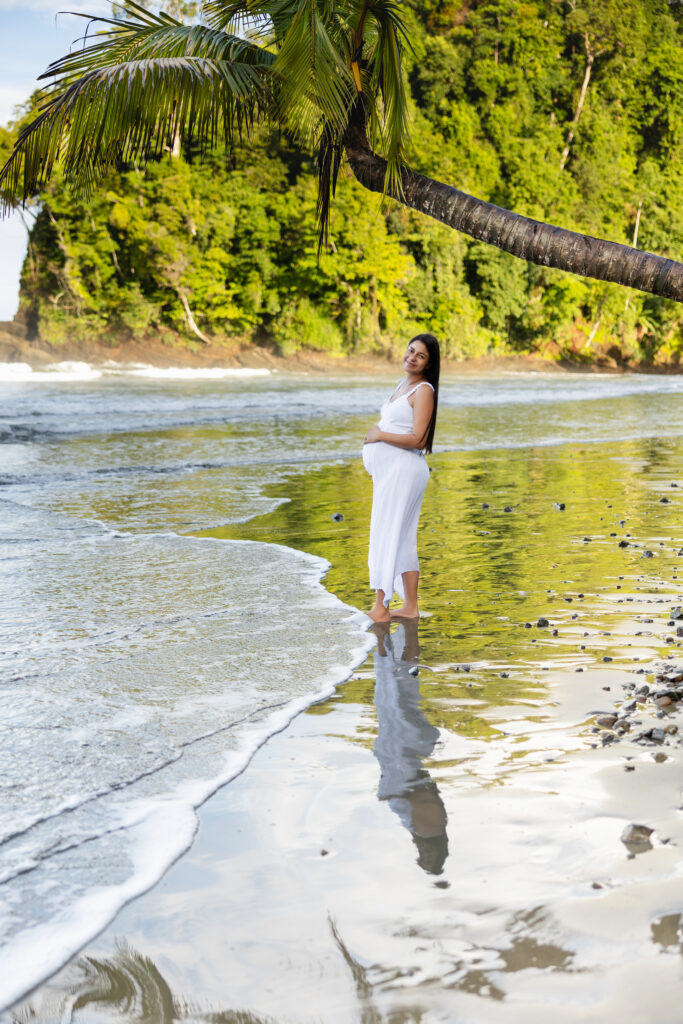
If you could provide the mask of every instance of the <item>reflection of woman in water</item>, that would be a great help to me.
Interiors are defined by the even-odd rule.
[[[377,624],[373,629],[377,636],[378,644],[374,657],[376,679],[375,699],[378,721],[378,733],[374,749],[381,771],[378,793],[379,800],[386,800],[410,832],[419,851],[418,864],[429,874],[440,874],[448,854],[448,843],[446,831],[446,812],[436,785],[422,765],[422,759],[431,755],[440,731],[429,723],[421,710],[418,678],[409,672],[417,666],[419,651],[416,619],[400,625],[392,637],[389,633],[389,624]]]
[[[369,615],[375,621],[389,621],[392,615],[401,618],[418,618],[417,596],[419,573],[416,534],[421,505],[429,474],[423,453],[431,453],[437,414],[440,361],[438,341],[430,334],[419,334],[409,343],[403,362],[406,375],[382,407],[379,423],[368,431],[364,440],[363,463],[373,479],[373,497],[369,551],[370,587],[376,591],[375,605]],[[395,589],[404,601],[401,608],[390,614],[388,608]]]

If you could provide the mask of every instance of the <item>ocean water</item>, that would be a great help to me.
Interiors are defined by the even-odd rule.
[[[241,773],[254,751],[301,710],[330,692],[363,660],[371,644],[354,607],[363,591],[347,585],[343,602],[323,587],[327,562],[313,554],[316,529],[334,530],[330,522],[315,524],[296,537],[296,549],[269,541],[221,539],[220,532],[247,523],[258,538],[258,524],[308,489],[322,467],[336,466],[341,480],[358,471],[361,436],[395,381],[388,377],[326,377],[227,371],[159,371],[151,368],[62,364],[38,373],[17,364],[0,368],[0,620],[2,627],[0,815],[0,1007],[10,1005],[57,968],[109,922],[122,905],[154,884],[193,841],[197,808],[215,789]],[[683,437],[682,377],[511,374],[446,378],[442,387],[437,462],[453,452],[491,452],[491,464],[525,448]],[[346,575],[365,577],[359,525]],[[440,495],[443,515],[457,498]]]

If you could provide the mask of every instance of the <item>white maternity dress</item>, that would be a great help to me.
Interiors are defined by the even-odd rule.
[[[383,442],[365,443],[363,450],[363,464],[373,479],[373,499],[368,560],[371,589],[384,591],[384,603],[387,607],[395,590],[403,600],[405,596],[401,574],[408,571],[419,571],[417,548],[417,529],[422,500],[429,477],[429,471],[423,451],[415,449],[405,449]],[[400,397],[387,400],[382,407],[379,428],[387,433],[408,434],[413,431],[413,409],[407,399],[421,386],[433,387],[424,380]]]

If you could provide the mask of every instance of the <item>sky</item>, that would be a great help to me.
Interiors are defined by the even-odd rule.
[[[74,43],[83,33],[87,23],[83,18],[58,13],[65,10],[87,13],[108,13],[112,7],[102,0],[8,0],[0,0],[0,124],[5,125],[12,119],[15,106],[25,101],[38,85],[36,79],[52,61],[70,51]],[[26,233],[19,216],[13,215],[0,221],[0,321],[12,319],[18,303],[19,273],[26,249]]]

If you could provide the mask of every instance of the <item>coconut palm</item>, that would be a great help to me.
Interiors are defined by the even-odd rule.
[[[360,184],[525,260],[683,301],[683,265],[669,259],[523,217],[412,171],[405,165],[408,146],[408,106],[401,66],[402,52],[408,42],[398,1],[386,0],[205,0],[200,24],[185,25],[167,13],[153,13],[132,0],[122,0],[120,18],[96,18],[101,30],[89,45],[52,63],[43,77],[55,77],[39,115],[24,128],[0,178],[4,205],[33,196],[46,184],[58,162],[71,185],[87,192],[107,168],[158,156],[178,139],[207,148],[222,138],[230,148],[257,122],[273,123],[316,156],[319,190],[318,217],[323,241],[339,170],[345,156]]]

